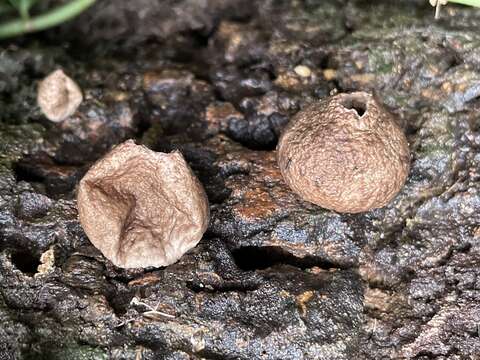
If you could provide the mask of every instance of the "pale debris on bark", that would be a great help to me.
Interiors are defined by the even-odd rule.
[[[82,93],[78,85],[60,69],[53,72],[38,84],[37,102],[45,116],[50,120],[54,122],[60,122],[74,114],[83,99]]]

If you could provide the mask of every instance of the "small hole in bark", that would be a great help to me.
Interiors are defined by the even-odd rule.
[[[29,183],[36,182],[40,183],[45,179],[37,174],[36,174],[32,171],[31,171],[24,165],[22,161],[21,161],[14,164],[13,168],[17,183],[18,182],[22,181],[29,182]]]
[[[345,96],[341,101],[341,105],[345,108],[349,110],[353,110],[357,113],[359,117],[361,117],[366,113],[367,109],[367,102],[365,98],[361,96],[351,95],[349,96]]]
[[[115,315],[120,316],[124,315],[127,311],[131,301],[135,295],[135,291],[125,291],[115,292],[111,292],[106,294],[106,298],[109,304],[114,311]]]
[[[76,166],[66,166],[59,164],[51,157],[44,153],[37,153],[39,154],[29,155],[16,162],[13,166],[15,177],[17,182],[24,181],[30,183],[36,192],[43,194],[55,199],[61,197],[68,197],[73,194],[73,190],[76,184],[85,171],[84,169]]]
[[[31,276],[37,272],[37,269],[40,264],[40,259],[26,251],[19,251],[12,253],[11,258],[12,263],[14,264],[17,269],[30,276]]]
[[[234,250],[232,254],[235,262],[239,268],[245,271],[258,270],[263,270],[279,264],[285,264],[297,267],[303,269],[314,267],[314,266],[326,269],[334,268],[334,265],[312,256],[307,256],[302,258],[297,257],[280,247],[274,246],[259,247],[253,246],[247,246]]]

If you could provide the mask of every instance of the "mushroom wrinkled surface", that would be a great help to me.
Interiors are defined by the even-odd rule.
[[[391,201],[404,185],[409,171],[410,158],[408,142],[403,132],[391,114],[379,104],[373,96],[363,91],[347,94],[340,94],[317,102],[296,114],[281,136],[277,149],[279,166],[285,181],[293,191],[306,200],[325,208],[346,213],[356,213],[382,207]]]
[[[54,122],[59,122],[74,114],[76,110],[83,100],[82,92],[76,83],[61,70],[56,70],[49,75],[39,83],[37,95],[37,102],[45,116],[50,120]]]
[[[195,246],[200,240],[208,225],[209,215],[208,201],[203,188],[179,152],[165,153],[154,152],[129,140],[116,147],[91,167],[79,184],[77,200],[80,223],[91,242],[115,265],[125,268],[166,266],[175,262],[187,251]]]

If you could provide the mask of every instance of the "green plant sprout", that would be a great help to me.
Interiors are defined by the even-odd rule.
[[[442,5],[446,5],[448,2],[453,3],[476,7],[480,7],[480,0],[430,0],[430,4],[436,8],[435,14],[435,18],[438,19],[440,14],[440,9]]]
[[[40,14],[31,15],[31,10],[39,0],[0,0],[0,16],[8,15],[11,11],[17,11],[20,17],[8,21],[0,25],[0,39],[12,37],[32,32],[43,30],[60,24],[73,18],[85,10],[96,2],[96,0],[72,0],[64,4]]]
[[[454,3],[455,3],[472,6],[476,7],[480,7],[480,0],[449,0],[449,2]]]

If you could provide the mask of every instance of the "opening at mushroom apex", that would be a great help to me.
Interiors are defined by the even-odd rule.
[[[368,103],[367,99],[363,96],[358,94],[351,94],[344,96],[341,100],[341,105],[346,109],[355,111],[358,116],[361,117],[367,112],[368,108]]]

